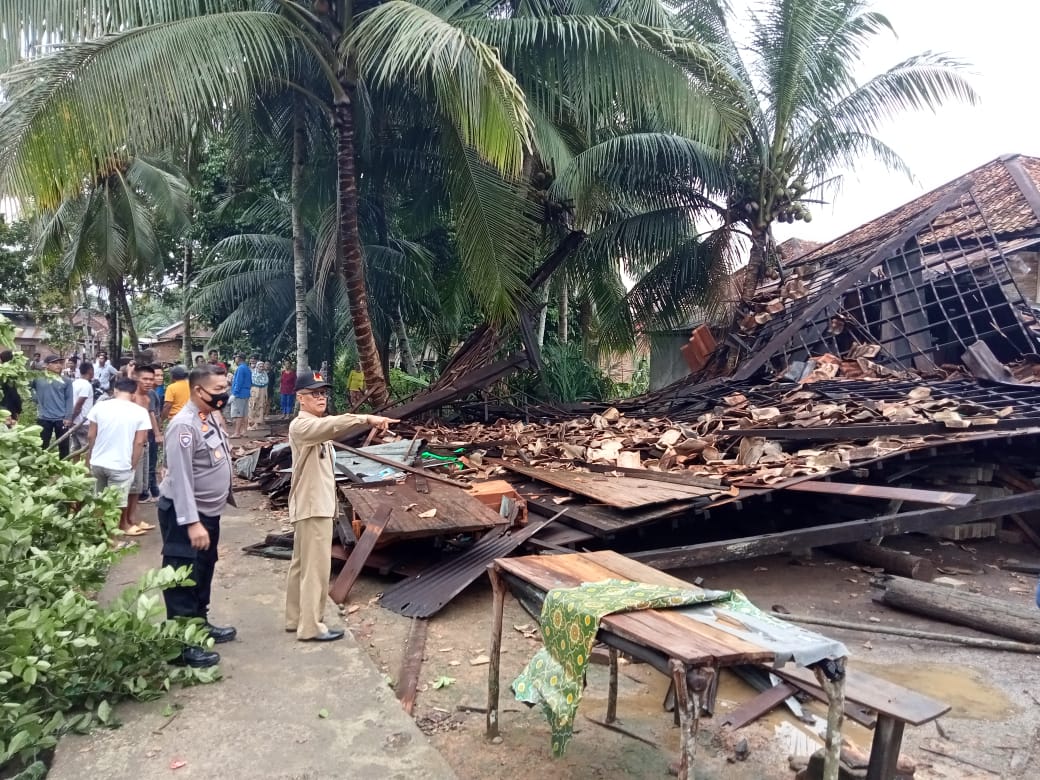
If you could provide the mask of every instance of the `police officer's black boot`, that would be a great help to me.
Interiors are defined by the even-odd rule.
[[[185,648],[178,657],[171,661],[170,664],[181,666],[189,666],[195,668],[204,668],[214,666],[218,664],[220,660],[219,653],[208,651],[200,647],[191,646]]]
[[[225,627],[215,626],[207,621],[205,626],[210,636],[216,644],[229,642],[235,639],[237,635],[237,629],[229,626]]]

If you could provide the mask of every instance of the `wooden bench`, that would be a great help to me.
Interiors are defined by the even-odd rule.
[[[616,714],[618,650],[645,662],[670,678],[675,690],[675,704],[681,728],[679,766],[680,780],[692,779],[695,739],[702,709],[711,703],[720,668],[750,664],[768,664],[775,661],[775,651],[670,610],[643,610],[607,615],[601,620],[597,640],[610,648],[610,676],[607,719],[612,720]],[[504,603],[507,590],[514,592],[527,609],[537,615],[546,594],[551,589],[576,587],[585,582],[599,582],[611,579],[699,590],[695,586],[609,550],[600,552],[495,559],[488,569],[494,593],[488,686],[487,733],[489,740],[499,735],[500,668]],[[840,729],[844,705],[844,658],[818,663],[809,675],[824,692],[829,702],[825,778],[837,778],[841,738]]]
[[[905,725],[919,726],[932,721],[949,712],[951,706],[886,680],[858,670],[850,670],[846,676],[845,693],[846,700],[877,713],[867,775],[868,780],[887,780],[895,775]],[[826,695],[819,687],[813,675],[806,670],[794,666],[771,671],[779,677],[823,701],[827,701]]]

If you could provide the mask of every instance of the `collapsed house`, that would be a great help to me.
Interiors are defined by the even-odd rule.
[[[693,373],[656,392],[612,405],[508,407],[458,403],[518,367],[540,361],[528,328],[521,327],[525,350],[500,358],[498,335],[486,327],[476,331],[432,390],[387,413],[407,419],[394,430],[405,438],[357,448],[341,445],[335,461],[343,502],[331,556],[344,562],[330,593],[341,603],[364,568],[402,577],[379,594],[380,606],[413,619],[396,690],[407,712],[413,709],[429,619],[490,568],[497,607],[489,670],[488,736],[496,735],[503,568],[539,565],[551,573],[545,587],[558,587],[567,564],[579,585],[596,556],[609,556],[630,572],[633,560],[666,570],[821,548],[890,574],[871,582],[875,601],[1015,640],[972,639],[932,633],[925,638],[1033,653],[1040,644],[1032,609],[926,582],[937,574],[931,560],[863,542],[914,531],[959,540],[999,535],[1040,548],[1040,330],[1036,307],[1040,283],[1040,159],[1009,157],[998,159],[832,242],[790,260],[760,287],[732,331],[719,334],[699,326],[682,351]],[[856,670],[845,703],[847,717],[875,731],[866,768],[868,777],[912,776],[899,753],[904,728],[936,720],[949,706]],[[802,718],[795,692],[841,702],[823,693],[828,673],[767,670],[747,658],[733,669],[761,693],[725,716],[734,731],[783,702]],[[287,497],[291,466],[286,444],[268,445],[239,461],[277,505]],[[607,722],[615,715],[618,648],[639,659],[655,638],[598,634],[607,647],[611,678]],[[690,677],[679,671],[670,693],[676,717]],[[569,553],[581,550],[592,555],[500,560],[518,552]],[[706,682],[705,696],[692,707],[711,715],[716,691]],[[533,617],[539,614],[537,598],[522,589],[515,594]],[[254,548],[266,552],[292,541],[274,534]],[[852,624],[792,615],[790,621],[857,628]],[[456,420],[448,425],[429,412],[453,405]],[[688,639],[669,622],[663,635]]]
[[[352,578],[366,565],[410,576],[382,596],[386,606],[412,616],[429,617],[484,571],[489,561],[517,550],[613,549],[660,568],[674,568],[855,542],[905,532],[927,532],[957,539],[1002,533],[1040,545],[1038,472],[1034,454],[1040,439],[1040,327],[1036,312],[1040,234],[1040,159],[1002,157],[786,264],[759,289],[733,332],[695,339],[699,371],[662,390],[611,406],[530,407],[492,418],[446,425],[428,417],[430,409],[451,404],[524,362],[524,352],[493,363],[494,352],[461,366],[428,395],[389,413],[412,417],[397,428],[410,441],[394,456],[392,443],[341,456],[349,459],[381,451],[391,459],[343,468],[343,495],[349,517],[340,526],[338,553]],[[465,483],[509,480],[490,502],[440,485],[443,480]],[[284,454],[259,465],[269,494],[287,490]],[[497,500],[509,496],[496,520]]]

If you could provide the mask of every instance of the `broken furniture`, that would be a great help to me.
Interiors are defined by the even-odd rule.
[[[330,595],[336,603],[344,603],[359,573],[376,545],[401,540],[463,534],[482,534],[508,525],[509,521],[472,496],[461,486],[450,486],[415,475],[411,475],[401,483],[375,488],[357,487],[340,491],[363,530],[357,543],[330,589]]]
[[[682,730],[679,769],[680,780],[692,778],[696,734],[702,709],[712,712],[715,684],[720,668],[751,663],[773,663],[781,660],[777,649],[755,641],[748,632],[736,631],[719,616],[704,621],[673,610],[645,610],[604,616],[596,639],[610,648],[610,685],[607,720],[615,718],[617,690],[617,655],[619,651],[646,662],[671,679],[676,690],[676,705]],[[515,594],[528,611],[537,610],[550,589],[576,587],[585,582],[616,580],[697,590],[696,586],[631,560],[612,551],[496,559],[488,568],[493,590],[493,610],[488,687],[487,736],[492,739],[499,734],[500,669],[504,602],[507,588]],[[828,692],[828,766],[836,778],[844,695],[844,656],[813,664],[818,684]],[[777,620],[776,625],[787,625],[795,633],[803,630]]]
[[[951,706],[891,682],[858,670],[847,670],[844,693],[846,703],[876,712],[877,716],[867,772],[867,780],[887,780],[894,776],[906,724],[920,726],[937,719],[950,710]],[[816,679],[804,669],[789,666],[772,671],[786,682],[825,702],[828,698],[818,685]]]

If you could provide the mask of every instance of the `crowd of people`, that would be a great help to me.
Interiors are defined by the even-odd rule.
[[[190,580],[164,591],[168,619],[199,618],[216,644],[231,641],[238,635],[235,627],[213,625],[208,614],[220,532],[220,517],[227,505],[234,505],[230,440],[263,424],[270,402],[271,366],[257,357],[236,353],[230,367],[212,350],[206,359],[199,355],[191,368],[176,364],[167,371],[144,354],[135,359],[121,358],[115,367],[102,351],[95,361],[36,356],[32,365],[39,373],[29,381],[44,448],[56,445],[61,457],[83,457],[99,491],[114,489],[121,510],[119,528],[125,537],[141,536],[157,527],[137,516],[141,503],[157,501],[157,518],[162,540],[162,566],[188,567]],[[321,371],[299,371],[286,359],[278,378],[280,414],[288,418],[299,405],[299,413],[288,428],[294,466],[288,508],[297,538],[287,577],[284,627],[300,641],[328,642],[342,638],[345,632],[324,623],[330,572],[329,548],[336,509],[334,454],[329,442],[357,424],[385,429],[396,420],[373,415],[326,416],[328,383]],[[203,668],[218,663],[219,654],[201,646],[186,646],[174,662]],[[11,412],[7,424],[15,425],[24,408],[16,386],[4,386],[2,405]],[[158,473],[160,447],[165,451],[165,471]],[[12,360],[11,352],[0,352],[0,363]],[[125,546],[133,540],[112,540]]]
[[[150,395],[150,410],[162,424],[176,414],[188,398],[188,374],[191,367],[156,363],[145,353],[136,360],[125,356],[115,365],[102,350],[92,362],[75,355],[65,358],[53,354],[45,358],[36,352],[28,367],[39,374],[30,381],[31,396],[38,408],[37,420],[43,429],[41,436],[46,449],[55,440],[62,457],[85,450],[88,425],[86,419],[95,401],[113,397],[115,380],[120,377],[136,377],[138,372],[155,375],[145,378],[146,387],[139,395]],[[208,357],[197,355],[192,367],[209,366],[226,374],[231,387],[231,398],[226,417],[233,422],[232,437],[242,437],[262,426],[273,408],[286,420],[296,408],[296,371],[294,362],[286,358],[276,378],[276,364],[237,352],[229,364],[221,360],[216,350],[210,350]],[[0,407],[12,413],[7,423],[13,425],[22,413],[24,401],[13,384],[4,384]],[[157,494],[152,473],[155,469],[149,466],[149,491],[154,499]],[[0,352],[0,363],[9,361],[14,357],[9,349]],[[280,394],[274,400],[268,392],[276,380]],[[149,442],[155,450],[154,431]]]

